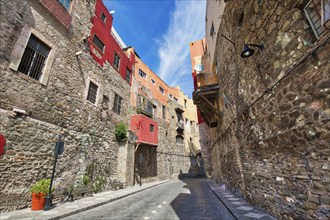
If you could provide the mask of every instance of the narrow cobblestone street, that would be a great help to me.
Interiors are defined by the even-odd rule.
[[[66,220],[75,219],[225,219],[227,220],[234,219],[232,216],[210,189],[207,183],[206,179],[183,179],[185,180],[172,181],[119,200],[100,207],[65,218]]]

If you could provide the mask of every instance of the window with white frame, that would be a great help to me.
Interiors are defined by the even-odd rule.
[[[94,35],[93,39],[93,43],[102,53],[104,52],[104,48],[105,46],[103,42],[96,36],[98,35]]]
[[[71,0],[58,0],[65,8],[66,9],[68,10],[70,5]]]
[[[91,102],[92,104],[96,104],[98,89],[98,85],[97,85],[91,81],[89,83],[89,87],[87,96],[87,100]]]
[[[307,4],[304,9],[304,11],[310,24],[313,31],[316,37],[318,38],[325,32],[327,28],[325,27],[329,25],[330,15],[330,0],[312,0],[307,3]]]
[[[119,115],[120,115],[121,109],[122,97],[121,97],[117,94],[115,93],[114,103],[113,110],[113,111]]]
[[[146,79],[146,73],[144,73],[140,68],[138,73],[140,77],[141,75],[142,78]]]
[[[18,71],[23,73],[29,76],[34,79],[38,80],[42,77],[44,67],[51,48],[35,36],[32,33],[31,35],[28,42],[23,54],[20,64],[18,68]]]

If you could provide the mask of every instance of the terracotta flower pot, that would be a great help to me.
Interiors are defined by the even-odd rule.
[[[45,201],[46,201],[44,193],[40,192],[41,193],[32,193],[32,197],[31,210],[41,210],[43,209],[45,205]]]

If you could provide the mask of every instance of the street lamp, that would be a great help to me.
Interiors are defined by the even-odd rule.
[[[249,46],[256,47],[262,50],[264,49],[264,44],[259,44],[261,45],[255,44],[244,44],[243,50],[241,54],[242,59],[243,58],[247,58],[253,55],[255,51],[255,50],[250,48]]]

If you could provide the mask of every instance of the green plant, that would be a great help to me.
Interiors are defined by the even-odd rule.
[[[83,184],[86,186],[90,183],[91,179],[89,176],[85,175],[83,177]]]
[[[117,141],[119,142],[123,142],[127,140],[127,125],[125,123],[121,122],[116,124],[115,135]]]
[[[50,185],[51,180],[49,179],[42,179],[40,180],[31,186],[30,190],[28,190],[32,193],[40,193],[40,192],[45,194],[46,195],[48,193]],[[53,192],[53,189],[52,190]]]

